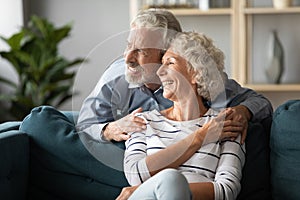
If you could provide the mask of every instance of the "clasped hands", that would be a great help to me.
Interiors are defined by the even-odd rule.
[[[247,107],[240,105],[233,107],[224,109],[218,116],[217,118],[213,120],[209,125],[211,131],[215,130],[215,135],[210,135],[216,138],[209,138],[209,140],[221,140],[225,138],[229,138],[234,139],[241,133],[241,143],[243,144],[246,138],[247,134],[248,122],[251,118],[251,114]],[[142,112],[142,108],[138,108],[128,115],[118,120],[111,122],[107,125],[103,131],[103,136],[108,140],[121,141],[129,139],[131,137],[127,133],[131,132],[142,131],[147,128],[144,120],[140,117],[136,116],[136,114]]]
[[[250,113],[246,107],[242,106],[239,106],[231,108],[227,108],[220,112],[218,116],[210,121],[202,127],[202,131],[201,132],[199,128],[199,132],[203,133],[203,129],[205,133],[205,137],[203,140],[202,145],[204,145],[213,142],[225,140],[229,139],[234,140],[241,134],[241,138],[240,142],[242,145],[245,141],[245,139],[247,134],[248,122],[249,121],[251,117]]]

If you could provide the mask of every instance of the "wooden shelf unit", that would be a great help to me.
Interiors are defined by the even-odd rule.
[[[230,16],[231,36],[231,59],[231,77],[238,81],[242,85],[253,89],[257,91],[274,92],[293,91],[297,92],[300,91],[300,77],[299,79],[299,83],[291,84],[268,84],[252,83],[251,76],[252,78],[252,67],[251,54],[252,44],[253,20],[253,16],[262,15],[275,15],[296,14],[300,14],[300,6],[278,9],[271,7],[252,7],[247,0],[230,0],[230,8],[213,8],[203,11],[196,8],[186,9],[168,9],[177,16],[222,16],[220,15]],[[132,17],[137,14],[138,10],[142,8],[142,1],[138,0],[130,0],[131,15]]]
[[[253,83],[252,78],[252,63],[253,35],[254,29],[253,17],[257,16],[270,15],[300,14],[300,7],[290,7],[279,9],[271,7],[252,7],[247,0],[241,0],[239,6],[239,16],[238,14],[239,22],[239,64],[240,68],[235,70],[237,70],[236,74],[239,74],[235,77],[239,83],[245,86],[253,89],[257,91],[270,92],[296,91],[294,92],[300,91],[300,78],[299,83],[291,84],[269,84]]]

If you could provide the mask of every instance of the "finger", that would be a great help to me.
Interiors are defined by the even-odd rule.
[[[226,117],[231,116],[234,114],[234,109],[230,108],[226,108],[225,111],[226,113]]]
[[[224,125],[222,126],[226,127],[231,126],[240,127],[244,128],[245,126],[245,124],[239,121],[227,120],[225,122],[224,120]]]
[[[217,117],[218,122],[219,121],[224,120],[232,120],[234,117],[234,110],[230,108],[228,108],[226,109],[221,111]]]
[[[133,119],[134,122],[137,123],[145,125],[146,124],[144,118],[137,116],[136,115]]]
[[[143,121],[137,121],[139,122],[136,121],[134,122],[136,126],[142,129],[143,130],[147,129],[146,128],[146,124],[145,121],[141,120]]]
[[[130,135],[126,134],[120,134],[119,136],[119,140],[117,141],[125,141],[129,139],[130,137]]]
[[[133,122],[127,127],[130,128],[135,128],[142,129],[142,130],[146,129],[146,124],[144,120],[142,119],[138,120],[131,121]]]
[[[122,194],[122,193],[114,200],[122,200],[122,196],[121,198]]]
[[[125,133],[121,133],[123,134],[119,134],[117,138],[116,140],[115,138],[115,141],[120,142],[126,140],[128,140],[130,137],[131,136]]]
[[[131,132],[140,132],[144,131],[147,127],[145,123],[136,122],[132,122],[132,123],[129,124],[131,125],[125,126],[122,127],[122,132],[128,133]]]
[[[226,108],[225,111],[227,115],[229,115],[233,113],[234,113],[234,109],[232,108]]]
[[[144,110],[140,107],[138,108],[131,113],[131,114],[136,115],[134,114],[139,113],[143,111]]]
[[[240,133],[241,135],[241,132],[234,132],[226,131],[228,132],[223,132],[220,138],[222,140],[227,140],[227,139],[231,140],[231,141],[236,139],[237,138]]]
[[[219,113],[215,119],[214,117],[215,121],[220,122],[225,120],[226,118],[226,114],[227,116],[226,111],[223,111]]]
[[[245,144],[244,143],[246,139],[248,126],[247,124],[242,133],[241,141],[241,144]]]
[[[223,130],[225,132],[238,132],[242,133],[243,129],[244,131],[243,127],[237,126],[227,126],[229,127],[224,127]]]

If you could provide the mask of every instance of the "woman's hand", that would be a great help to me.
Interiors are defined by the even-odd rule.
[[[228,117],[229,116],[234,112],[232,109],[226,109],[219,113],[219,115],[206,124],[196,132],[200,134],[203,139],[202,145],[204,145],[210,143],[219,141],[225,139],[232,138],[230,139],[235,139],[238,135],[243,133],[244,127],[244,123],[239,121],[240,120],[234,120]]]
[[[121,192],[120,195],[115,199],[118,200],[127,200],[138,187],[139,186],[131,186],[129,187],[124,187]]]

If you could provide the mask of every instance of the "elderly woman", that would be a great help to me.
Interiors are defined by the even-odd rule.
[[[157,72],[162,83],[164,97],[169,99],[175,103],[171,108],[160,112],[155,110],[137,114],[146,121],[147,127],[145,131],[131,133],[131,138],[126,141],[126,148],[124,160],[124,170],[128,181],[132,187],[124,188],[117,199],[165,199],[169,200],[180,199],[235,199],[240,192],[240,183],[245,157],[245,146],[240,144],[240,134],[242,130],[242,124],[225,118],[232,113],[228,110],[214,110],[206,106],[205,102],[214,100],[221,97],[224,92],[223,80],[224,60],[224,54],[213,44],[212,40],[205,35],[193,32],[179,33],[172,42],[170,47],[164,55],[162,61],[162,65]],[[231,136],[223,139],[222,135]]]

